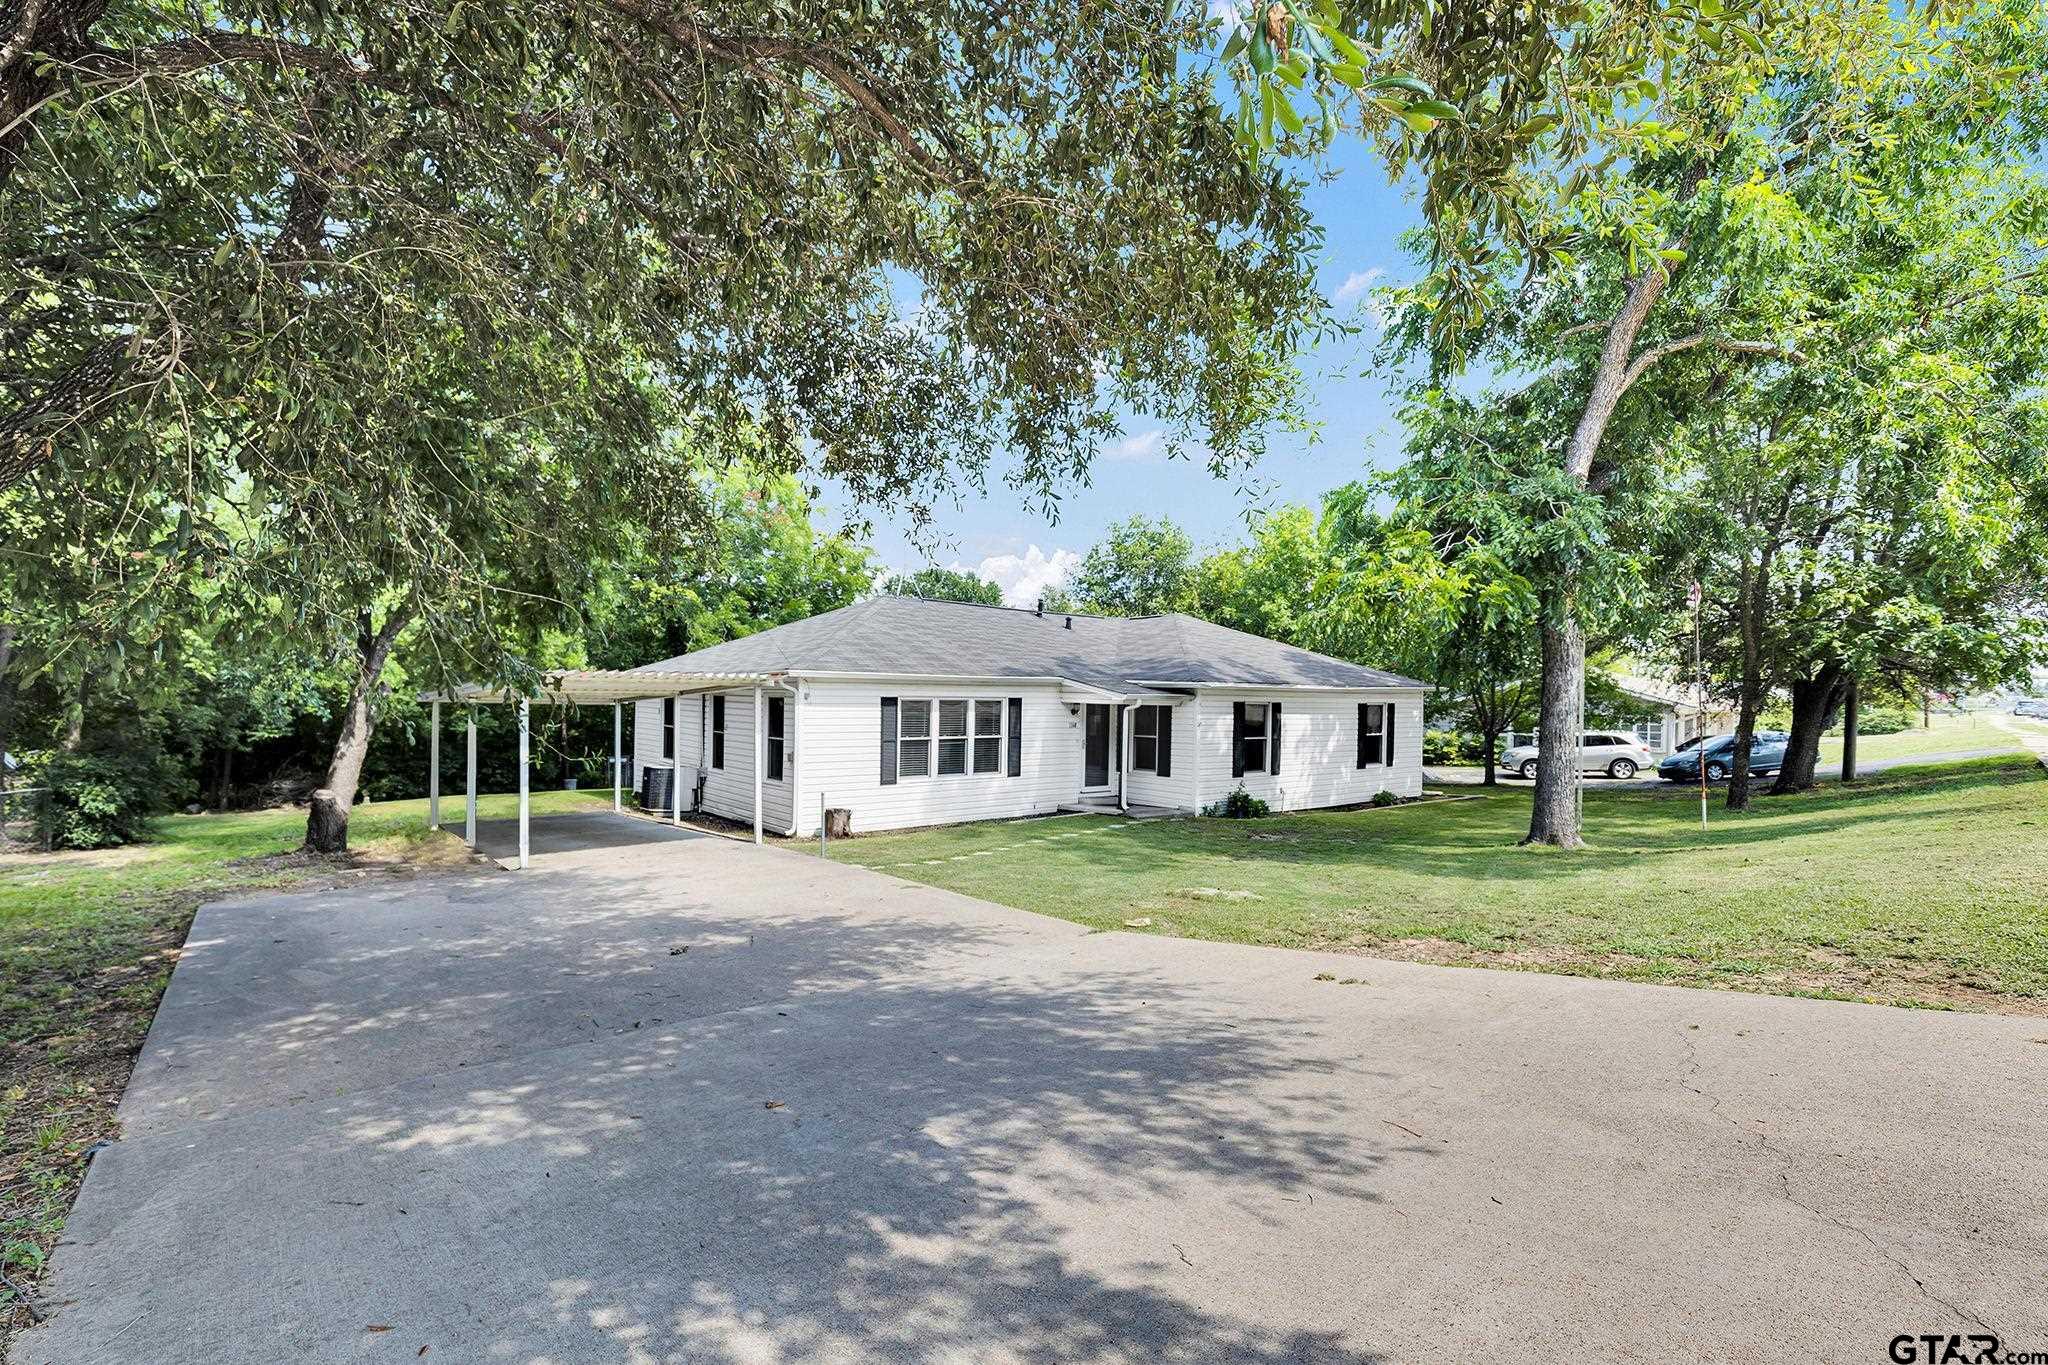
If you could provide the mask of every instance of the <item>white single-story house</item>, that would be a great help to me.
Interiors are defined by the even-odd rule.
[[[429,703],[429,827],[440,828],[442,706],[468,708],[464,841],[477,846],[475,706],[517,706],[520,784],[518,866],[528,865],[530,704],[613,706],[615,809],[633,787],[645,806],[678,821],[686,811],[751,823],[756,834],[816,835],[828,808],[846,810],[854,833],[1047,814],[1065,809],[1196,811],[1241,787],[1280,811],[1360,804],[1383,792],[1411,798],[1422,793],[1423,683],[1177,614],[1114,618],[880,595],[837,610],[635,669],[554,671],[526,692],[471,685],[421,696]],[[624,750],[625,707],[634,714],[632,752]]]
[[[815,834],[826,807],[847,809],[855,833],[1032,815],[1078,806],[1196,810],[1242,786],[1277,809],[1294,810],[1365,802],[1381,791],[1420,795],[1423,684],[1181,615],[1114,618],[880,595],[834,611],[646,666],[674,695],[635,702],[631,781],[643,790],[648,772],[682,769],[681,807],[746,822],[755,819],[755,753],[762,754],[761,819],[772,832]]]

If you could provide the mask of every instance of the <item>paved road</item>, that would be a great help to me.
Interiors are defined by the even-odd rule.
[[[1861,773],[1873,773],[1896,767],[1961,761],[2017,753],[2014,748],[1977,749],[1861,760],[1858,766]],[[1692,784],[1673,784],[1651,773],[1624,780],[1589,774],[1586,780],[1593,788],[1621,790],[1672,790],[1682,785],[1691,785],[1696,791],[1696,778]],[[1483,782],[1483,769],[1472,767],[1432,767],[1424,769],[1426,782],[1437,785],[1477,785]],[[1816,772],[1819,777],[1834,778],[1841,776],[1840,763],[1817,765]],[[1502,770],[1500,778],[1510,784],[1526,786],[1520,779]]]
[[[2011,1348],[2048,1348],[2048,1023],[1386,962],[1083,929],[807,857],[592,814],[536,822],[536,867],[221,903],[202,910],[123,1106],[125,1139],[98,1155],[54,1265],[55,1319],[17,1342],[16,1365],[288,1361],[507,1362],[957,1362],[1882,1359],[1895,1333],[1994,1328]]]

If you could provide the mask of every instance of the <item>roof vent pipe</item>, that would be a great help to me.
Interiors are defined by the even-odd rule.
[[[1044,600],[1041,596],[1037,601],[1035,610],[1035,614],[1040,617],[1043,617]]]
[[[1065,619],[1065,629],[1071,630],[1073,617],[1067,616]]]

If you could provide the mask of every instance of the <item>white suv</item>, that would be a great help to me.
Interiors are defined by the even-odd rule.
[[[1602,773],[1618,779],[1634,778],[1640,770],[1654,766],[1656,758],[1650,749],[1632,736],[1610,731],[1582,733],[1580,756],[1582,770],[1588,773]],[[1510,747],[1503,756],[1503,764],[1510,771],[1532,781],[1536,777],[1540,759],[1538,747],[1534,743]]]

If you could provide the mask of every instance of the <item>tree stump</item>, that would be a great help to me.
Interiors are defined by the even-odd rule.
[[[338,853],[347,851],[348,808],[338,802],[332,790],[321,788],[311,794],[306,841],[306,848],[323,853]]]
[[[825,830],[828,839],[849,837],[851,833],[851,808],[827,808],[825,812]]]

